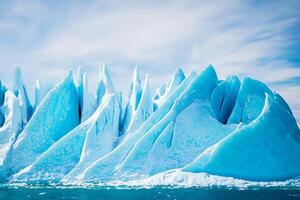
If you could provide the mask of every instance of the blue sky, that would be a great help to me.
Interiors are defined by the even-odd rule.
[[[237,74],[241,76],[249,76],[264,81],[274,90],[281,94],[288,101],[298,121],[300,120],[300,1],[249,1],[243,0],[213,1],[83,1],[30,1],[0,1],[0,78],[10,87],[14,66],[20,66],[23,71],[25,81],[31,93],[36,77],[45,82],[53,83],[62,77],[70,67],[75,69],[79,64],[88,72],[90,89],[95,89],[98,68],[100,62],[105,62],[110,68],[117,87],[126,92],[134,65],[138,65],[144,74],[149,73],[153,88],[167,81],[176,68],[181,67],[188,73],[192,70],[199,71],[209,64],[214,64],[220,78],[224,78],[230,74]]]

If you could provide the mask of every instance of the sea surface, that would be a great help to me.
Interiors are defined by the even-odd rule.
[[[267,199],[274,200],[278,199],[282,200],[287,199],[300,199],[300,188],[283,188],[257,187],[244,189],[238,188],[216,187],[191,187],[187,188],[177,187],[166,187],[158,186],[149,188],[135,187],[109,187],[107,186],[82,188],[66,187],[47,187],[39,186],[41,187],[17,186],[0,186],[0,199],[8,200],[41,199],[61,199],[65,200],[72,199],[84,200],[95,199],[115,200],[128,199],[138,200],[159,199],[172,199],[176,200],[183,199],[191,200],[208,199],[231,199],[235,200],[252,199]]]

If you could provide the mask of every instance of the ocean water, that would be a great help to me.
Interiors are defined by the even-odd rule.
[[[55,187],[27,187],[3,186],[0,189],[0,199],[9,200],[40,199],[50,199],[75,200],[102,199],[109,200],[134,199],[138,200],[159,199],[172,199],[176,200],[183,199],[191,200],[208,199],[229,199],[233,200],[252,199],[269,199],[273,200],[280,199],[300,199],[300,188],[271,188],[267,187],[251,188],[244,189],[238,188],[210,187],[192,187],[188,188],[168,187],[164,187],[158,186],[149,188],[133,187],[110,187],[106,186],[85,188]]]

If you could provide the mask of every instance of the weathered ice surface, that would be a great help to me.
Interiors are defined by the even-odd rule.
[[[186,76],[180,68],[176,71],[170,81],[162,84],[153,97],[149,76],[141,77],[137,67],[135,68],[128,99],[115,89],[108,68],[101,64],[95,93],[91,93],[88,88],[88,78],[86,73],[79,67],[74,77],[71,71],[57,84],[52,89],[36,82],[34,99],[36,99],[32,108],[19,68],[16,71],[13,89],[7,89],[0,81],[0,181],[11,183],[51,183],[76,184],[145,180],[153,182],[170,182],[170,177],[174,176],[175,182],[196,180],[196,177],[222,177],[214,180],[222,180],[226,177],[251,181],[282,181],[300,176],[300,132],[291,109],[282,97],[260,81],[246,77],[241,80],[236,76],[230,76],[223,80],[219,80],[213,66],[209,66],[199,73],[193,72]]]
[[[68,73],[68,75],[55,87],[49,92],[29,121],[22,132],[18,136],[12,147],[7,154],[3,164],[4,169],[6,174],[14,174],[23,168],[28,166],[52,145],[72,129],[78,125],[78,96],[73,82],[72,73]]]
[[[190,164],[184,168],[184,171],[197,172],[205,172],[216,175],[237,177],[242,179],[258,181],[265,181],[284,180],[296,177],[300,172],[300,163],[299,159],[300,149],[300,133],[295,120],[286,109],[268,95],[267,94],[262,112],[255,120],[232,133],[213,146],[209,148]]]

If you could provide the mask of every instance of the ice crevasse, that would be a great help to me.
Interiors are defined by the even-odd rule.
[[[208,66],[201,73],[192,72],[186,75],[180,68],[175,72],[169,83],[164,84],[153,93],[148,75],[143,80],[137,68],[135,69],[127,100],[114,86],[108,69],[104,64],[100,66],[97,88],[94,94],[89,91],[87,74],[80,67],[75,74],[71,71],[52,88],[45,87],[37,81],[35,89],[35,102],[31,104],[19,68],[16,72],[14,88],[10,90],[0,83],[0,181],[10,183],[50,183],[77,184],[135,180],[174,170],[196,174],[201,173],[253,181],[276,181],[292,179],[300,175],[300,131],[292,112],[285,100],[262,82],[246,77],[229,76],[224,80],[219,80],[213,66]]]

